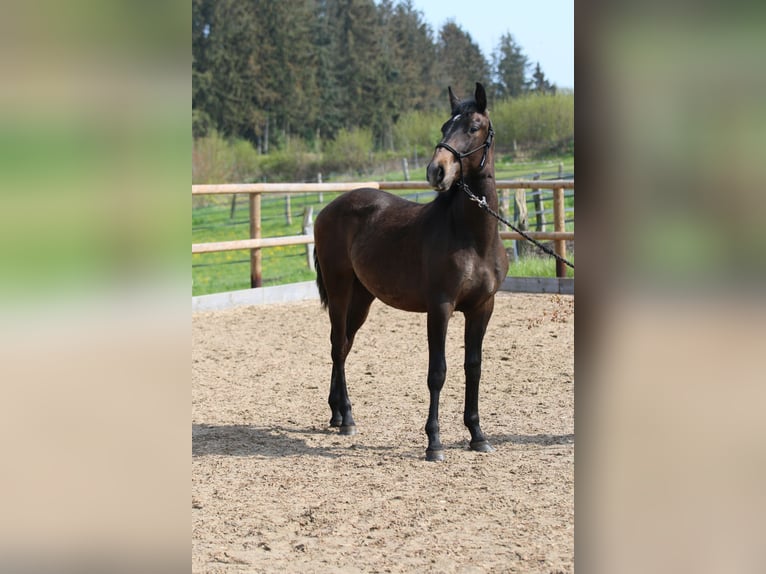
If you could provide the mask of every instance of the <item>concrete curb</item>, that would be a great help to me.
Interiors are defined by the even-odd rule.
[[[192,297],[192,312],[227,309],[240,306],[291,302],[305,300],[319,299],[318,291],[314,281],[305,282],[219,293]]]

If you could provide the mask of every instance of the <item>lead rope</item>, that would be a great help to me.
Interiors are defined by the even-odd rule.
[[[519,234],[525,239],[529,241],[546,253],[552,256],[557,260],[562,262],[574,270],[574,264],[556,253],[548,247],[529,236],[527,233],[517,228],[489,207],[485,197],[480,198],[470,190],[470,189],[464,182],[462,176],[462,160],[461,163],[461,176],[459,184],[470,199],[478,204],[483,210],[487,212]]]

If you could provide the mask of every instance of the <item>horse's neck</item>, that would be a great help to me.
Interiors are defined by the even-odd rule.
[[[462,227],[471,230],[478,244],[494,245],[498,236],[497,222],[493,216],[485,211],[461,189],[457,190],[461,196],[455,207],[458,212],[457,217],[463,220]],[[477,177],[465,179],[465,183],[474,194],[480,198],[485,198],[488,206],[497,213],[499,203],[493,169],[488,169],[487,173]]]
[[[499,199],[496,189],[496,184],[493,171],[491,171],[486,174],[473,179],[466,178],[465,182],[473,193],[480,198],[484,197],[489,205],[493,210],[497,211]]]
[[[493,148],[487,153],[485,168],[478,174],[472,177],[467,177],[465,181],[471,190],[479,197],[485,197],[488,204],[494,211],[498,211],[498,197],[496,189]]]

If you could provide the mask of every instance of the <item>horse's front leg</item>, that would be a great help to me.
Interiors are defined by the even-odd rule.
[[[345,376],[345,361],[352,348],[356,334],[367,318],[370,306],[375,297],[363,287],[359,281],[354,279],[349,306],[344,307],[345,313],[331,313],[332,329],[331,337],[333,366],[329,399],[332,415],[330,426],[340,428],[340,434],[352,435],[357,433],[352,414]]]
[[[483,307],[466,314],[465,337],[465,358],[464,367],[466,380],[464,422],[471,434],[470,448],[475,451],[484,452],[491,452],[495,449],[490,445],[480,427],[478,406],[479,386],[481,376],[482,346],[484,335],[494,307],[494,296]]]
[[[427,321],[429,356],[428,376],[427,381],[430,396],[429,413],[425,429],[428,439],[428,446],[426,452],[426,461],[443,461],[445,457],[443,446],[440,439],[439,423],[438,422],[440,393],[446,378],[446,369],[445,346],[447,326],[452,310],[452,306],[448,304],[442,304],[429,310]]]

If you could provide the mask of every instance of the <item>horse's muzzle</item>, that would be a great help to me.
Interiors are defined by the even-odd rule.
[[[427,168],[427,179],[430,185],[437,191],[443,192],[449,189],[459,175],[460,164],[454,159],[450,153],[443,149],[438,148]]]
[[[444,180],[445,172],[443,166],[440,164],[432,161],[427,168],[427,179],[429,183],[434,189],[439,190],[443,190],[443,188],[441,187]]]

